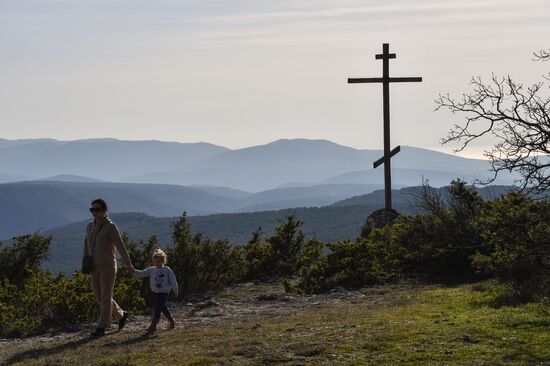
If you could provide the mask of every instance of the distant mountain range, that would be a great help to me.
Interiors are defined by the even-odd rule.
[[[371,193],[357,196],[322,207],[301,208],[255,212],[193,216],[188,218],[194,233],[201,233],[206,237],[213,239],[226,239],[237,245],[244,244],[249,240],[251,233],[260,227],[266,235],[270,235],[282,218],[293,213],[304,222],[303,230],[307,237],[314,237],[327,242],[357,237],[360,233],[360,229],[369,213],[384,205],[384,193],[382,189]],[[43,235],[53,235],[53,246],[50,258],[45,266],[52,270],[62,270],[70,272],[77,268],[81,257],[83,234],[87,220],[44,231]],[[146,240],[152,235],[158,236],[161,246],[168,246],[171,241],[171,225],[178,217],[157,218],[141,213],[112,214],[113,219],[122,231],[127,232],[132,240]],[[392,191],[394,208],[403,213],[414,213],[419,211],[412,194],[418,187],[410,187]],[[509,186],[490,186],[477,189],[484,199],[493,199],[513,188]],[[440,188],[444,193],[446,188]]]
[[[347,147],[324,140],[280,140],[264,145],[234,150],[206,143],[184,143],[153,141],[123,141],[112,139],[99,139],[68,141],[59,141],[50,139],[28,140],[0,140],[0,183],[24,180],[49,179],[68,181],[106,181],[113,182],[170,184],[189,186],[222,186],[250,192],[258,192],[289,185],[360,184],[382,184],[382,168],[372,170],[372,162],[382,156],[382,150],[364,150]],[[392,159],[395,187],[419,185],[423,178],[430,180],[432,185],[445,185],[455,178],[460,177],[470,181],[476,178],[484,179],[489,177],[487,160],[469,159],[425,149],[403,146],[401,152]],[[509,175],[500,177],[498,184],[513,184],[513,177]]]
[[[381,150],[359,150],[322,140],[280,140],[264,145],[234,150],[206,143],[185,143],[153,141],[123,141],[112,139],[97,139],[70,141],[60,141],[51,139],[25,140],[0,140],[0,184],[0,200],[3,208],[0,212],[0,239],[44,229],[48,229],[84,219],[89,216],[87,209],[91,199],[98,196],[106,198],[110,204],[112,212],[140,212],[157,217],[175,216],[185,211],[192,215],[261,211],[300,207],[318,207],[383,188],[383,169],[371,169],[372,162],[381,156]],[[429,150],[403,146],[401,152],[392,160],[393,188],[419,185],[425,178],[434,186],[443,186],[458,177],[471,182],[489,177],[487,161],[460,157]],[[514,182],[511,175],[501,177],[497,183],[508,185]]]
[[[221,187],[199,186],[188,187],[175,185],[91,182],[79,177],[77,181],[63,181],[43,180],[0,184],[0,201],[2,205],[0,212],[0,239],[33,232],[42,229],[47,229],[86,219],[89,215],[88,208],[91,200],[96,197],[103,197],[109,202],[111,212],[142,212],[152,216],[161,217],[181,215],[184,211],[191,215],[269,210],[297,207],[313,207],[327,205],[346,198],[371,192],[382,187],[381,185],[341,184],[278,188],[257,193],[252,193]],[[74,180],[78,178],[69,177]]]

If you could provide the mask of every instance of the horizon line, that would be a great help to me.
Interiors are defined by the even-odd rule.
[[[196,141],[192,142],[186,141],[151,139],[138,139],[110,137],[91,137],[72,139],[64,139],[52,137],[20,138],[6,138],[0,137],[0,140],[9,141],[54,141],[64,143],[76,142],[80,141],[84,142],[89,141],[105,141],[134,142],[156,142],[165,143],[188,144],[207,144],[227,149],[233,151],[263,146],[275,143],[281,141],[294,141],[298,140],[311,141],[322,141],[327,142],[344,147],[359,150],[383,151],[383,147],[377,148],[352,146],[348,145],[324,138],[288,137],[271,140],[267,142],[250,145],[238,146],[230,146],[222,145],[206,141]],[[483,156],[483,152],[488,147],[477,148],[477,153],[456,152],[452,149],[407,145],[401,145],[405,147],[415,148],[433,151],[449,155],[467,159],[488,160]]]

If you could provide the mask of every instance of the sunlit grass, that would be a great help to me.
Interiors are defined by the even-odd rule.
[[[133,333],[126,333],[111,335],[103,339],[85,342],[73,348],[70,344],[53,345],[35,353],[16,349],[9,360],[31,365],[68,364],[89,364],[91,359],[95,365],[203,365],[226,364],[252,365],[265,364],[291,364],[332,365],[336,364],[365,365],[550,365],[550,318],[547,306],[537,303],[513,305],[498,304],[499,291],[495,291],[495,286],[487,283],[479,285],[465,285],[453,287],[427,286],[420,289],[404,286],[387,288],[393,294],[389,302],[377,303],[370,297],[354,302],[327,302],[312,310],[306,309],[275,316],[271,314],[254,314],[244,321],[227,319],[160,333],[151,337]]]

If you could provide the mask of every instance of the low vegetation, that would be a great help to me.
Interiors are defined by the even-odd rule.
[[[285,295],[281,284],[249,284],[230,287],[216,295],[215,309],[192,312],[200,303],[190,308],[184,304],[172,306],[180,325],[175,331],[162,331],[150,337],[144,333],[148,318],[133,317],[124,332],[111,334],[100,340],[89,339],[84,331],[51,338],[23,340],[11,345],[0,343],[0,358],[13,365],[73,365],[88,364],[93,359],[95,365],[218,365],[223,364],[246,365],[336,365],[488,365],[545,365],[550,363],[550,334],[548,306],[540,303],[502,305],[502,300],[508,289],[493,282],[484,282],[479,284],[454,286],[405,284],[374,286],[350,292],[342,291],[320,295]]]
[[[271,235],[264,238],[261,229],[255,230],[246,246],[231,246],[227,240],[212,240],[193,233],[185,213],[173,225],[172,244],[167,248],[169,264],[180,281],[183,296],[208,289],[217,290],[236,283],[276,279],[297,279],[285,282],[286,291],[300,294],[322,293],[338,287],[352,289],[416,278],[429,283],[454,283],[491,278],[509,286],[506,298],[511,302],[548,302],[550,274],[549,248],[550,228],[550,202],[542,200],[534,200],[514,191],[492,201],[485,201],[462,181],[454,181],[444,196],[426,186],[416,197],[426,210],[421,214],[400,216],[394,225],[373,229],[367,237],[328,243],[305,237],[301,229],[303,222],[293,215],[285,216]],[[5,337],[24,336],[39,332],[54,324],[92,319],[96,315],[87,277],[81,274],[55,276],[40,269],[40,264],[47,256],[51,239],[35,235],[16,238],[13,244],[0,247],[1,280],[0,293],[0,334]],[[149,288],[143,281],[131,277],[124,271],[119,271],[115,292],[117,300],[127,309],[139,313],[150,300]],[[148,266],[152,251],[159,245],[155,236],[144,242],[135,242],[125,237],[133,261],[138,268]]]

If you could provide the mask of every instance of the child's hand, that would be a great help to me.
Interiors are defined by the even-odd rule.
[[[178,291],[174,291],[174,294],[175,298],[178,298],[179,295]]]
[[[135,267],[132,265],[131,265],[127,267],[128,273],[131,275],[133,275],[135,271]]]

